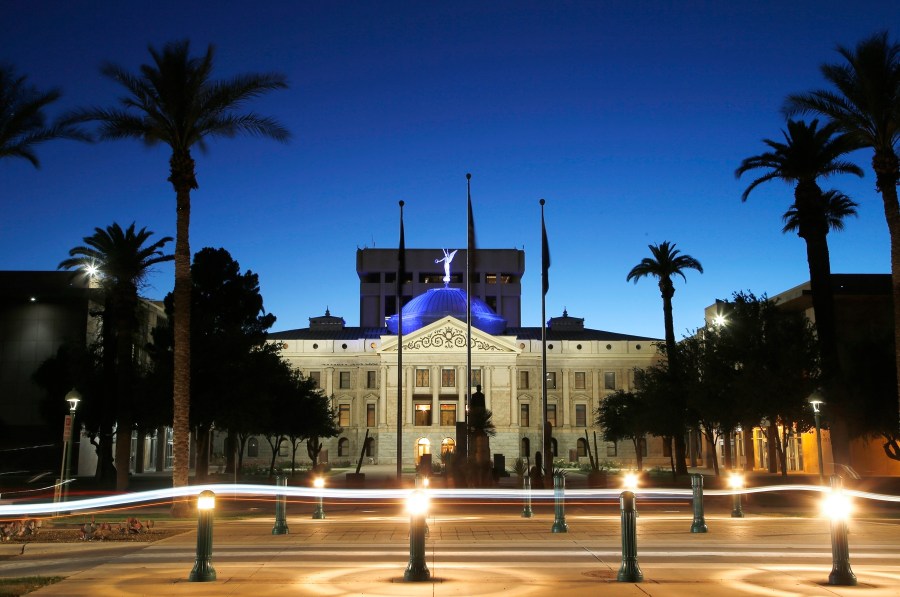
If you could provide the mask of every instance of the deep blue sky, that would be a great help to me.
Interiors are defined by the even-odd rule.
[[[479,246],[526,249],[522,324],[540,326],[540,198],[544,196],[552,257],[547,313],[584,317],[589,328],[662,337],[661,300],[654,280],[626,283],[626,273],[648,253],[647,244],[668,240],[701,261],[706,271],[676,282],[675,326],[678,336],[702,324],[703,307],[740,289],[773,295],[808,280],[804,243],[794,235],[782,235],[780,217],[792,200],[791,188],[778,182],[759,188],[744,205],[739,197],[747,182],[732,175],[742,158],[763,152],[762,138],[778,138],[783,124],[780,108],[785,94],[824,86],[817,67],[838,57],[833,49],[887,28],[896,40],[899,11],[895,1],[609,2],[214,2],[64,2],[8,0],[4,3],[0,61],[12,62],[39,87],[61,86],[65,95],[51,113],[83,105],[113,105],[120,90],[98,73],[106,60],[133,70],[150,59],[146,46],[189,37],[197,54],[216,44],[218,76],[275,69],[288,75],[291,87],[252,104],[253,109],[279,118],[295,135],[288,145],[253,139],[213,141],[207,154],[196,154],[199,189],[193,193],[191,249],[225,246],[241,264],[259,274],[266,307],[278,317],[275,329],[302,327],[328,307],[351,325],[359,324],[355,248],[397,246],[399,199],[405,200],[407,247],[465,247],[466,238],[465,172],[470,173]],[[0,162],[0,269],[52,269],[96,226],[135,221],[161,235],[175,234],[174,192],[166,180],[168,152],[129,140],[90,145],[62,141],[39,148],[40,171],[21,160]],[[867,152],[856,156],[867,178],[842,177],[822,184],[845,191],[860,203],[860,217],[849,221],[845,232],[829,236],[833,272],[888,273],[889,239]],[[161,299],[172,287],[172,267],[162,267],[143,293]]]

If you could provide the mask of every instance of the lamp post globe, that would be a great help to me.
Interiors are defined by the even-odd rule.
[[[825,479],[824,474],[824,468],[821,433],[821,409],[824,402],[823,394],[818,390],[816,390],[808,397],[808,401],[813,410],[815,423],[818,461],[820,484],[824,484]]]

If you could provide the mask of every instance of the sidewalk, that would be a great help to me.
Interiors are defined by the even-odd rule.
[[[886,597],[900,594],[900,549],[896,541],[900,527],[895,520],[854,523],[850,550],[857,558],[852,567],[861,581],[858,587],[833,587],[826,584],[831,565],[827,524],[818,519],[751,517],[744,519],[708,516],[709,534],[689,534],[690,519],[684,516],[647,514],[638,521],[639,557],[645,580],[641,583],[619,583],[615,579],[621,560],[619,524],[617,516],[570,516],[568,534],[550,534],[551,508],[541,508],[531,520],[514,511],[470,515],[444,511],[430,518],[426,550],[432,581],[408,584],[401,580],[409,558],[408,520],[402,513],[363,510],[355,514],[337,513],[317,522],[306,514],[292,516],[289,504],[289,535],[271,536],[273,518],[215,521],[212,560],[218,579],[207,583],[187,582],[196,554],[196,530],[150,544],[132,544],[120,550],[107,546],[63,581],[31,593],[34,597],[209,596],[357,595],[400,596],[412,595],[457,596],[522,595],[564,597],[603,595],[690,597],[701,595],[860,595]],[[55,567],[78,560],[93,544],[62,544],[51,547],[29,546],[25,555],[4,560],[2,576],[10,576],[7,564],[28,556],[49,575]]]

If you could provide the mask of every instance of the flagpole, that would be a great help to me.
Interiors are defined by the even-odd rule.
[[[398,483],[402,480],[402,435],[403,413],[403,375],[402,362],[403,340],[402,297],[402,291],[405,275],[405,242],[403,220],[403,213],[404,201],[399,200],[400,212],[400,237],[398,251],[398,267],[396,287],[398,322],[398,345],[397,380],[397,419],[396,474]]]
[[[544,210],[545,200],[540,198],[541,214],[542,254],[541,334],[542,358],[542,415],[543,459],[545,477],[549,482],[553,470],[552,466],[551,433],[548,417],[547,376],[547,361],[546,296],[548,288],[549,251],[544,220]]]
[[[473,261],[474,244],[473,239],[474,234],[470,186],[471,174],[467,172],[466,176],[467,184],[467,241],[466,264],[467,328],[467,365],[466,372],[467,380],[466,385],[467,389],[465,397],[464,412],[464,419],[466,431],[466,460],[470,458],[469,445],[468,407],[470,402],[472,383],[472,359],[471,320],[471,268]]]

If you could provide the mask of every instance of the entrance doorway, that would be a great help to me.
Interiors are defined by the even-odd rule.
[[[423,455],[431,453],[430,445],[430,441],[426,438],[421,438],[416,441],[415,448],[415,455],[416,453],[415,462],[417,467]]]

